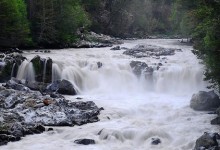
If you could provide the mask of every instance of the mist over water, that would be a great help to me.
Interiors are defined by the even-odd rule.
[[[140,150],[145,149],[182,150],[192,149],[197,138],[205,131],[218,131],[217,126],[210,126],[210,120],[215,116],[202,112],[197,112],[190,109],[189,104],[192,94],[201,90],[206,90],[207,83],[203,82],[203,67],[191,52],[192,48],[191,46],[178,45],[178,40],[160,40],[147,40],[125,41],[122,47],[130,48],[138,44],[142,43],[160,46],[170,48],[180,48],[183,52],[175,52],[176,55],[157,58],[135,58],[122,54],[124,50],[118,51],[110,51],[110,48],[90,49],[71,49],[55,50],[50,53],[41,54],[33,52],[24,54],[30,60],[37,54],[43,57],[51,57],[53,60],[52,80],[62,79],[66,79],[72,82],[80,95],[74,96],[66,96],[69,100],[78,101],[76,97],[81,97],[83,101],[92,100],[100,107],[104,107],[105,110],[101,111],[100,122],[72,127],[56,127],[54,132],[46,132],[40,135],[27,136],[21,141],[14,143],[10,143],[6,146],[0,147],[7,150],[15,149],[30,150],[34,149],[49,150],[68,150],[72,149],[97,150]],[[142,61],[155,68],[158,63],[163,63],[159,70],[155,70],[152,76],[148,78],[141,76],[139,78],[135,76],[129,64],[133,60]],[[27,62],[23,62],[19,69],[17,79],[27,78],[26,73],[29,73],[32,81],[31,63]],[[74,140],[81,138],[90,138],[96,141],[96,145],[84,146],[74,144]],[[152,138],[159,138],[162,142],[158,145],[151,145]],[[97,62],[101,62],[102,65],[99,69]]]

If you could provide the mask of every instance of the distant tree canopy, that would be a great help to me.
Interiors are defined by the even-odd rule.
[[[89,13],[92,21],[91,29],[95,31],[121,37],[133,37],[131,36],[140,37],[146,37],[147,35],[160,34],[167,34],[172,32],[171,27],[171,22],[170,18],[172,7],[172,0],[101,0],[97,0],[91,1],[83,0],[83,3],[86,9]]]

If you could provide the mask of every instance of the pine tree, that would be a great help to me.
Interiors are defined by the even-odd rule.
[[[3,47],[15,47],[24,46],[30,44],[31,42],[30,34],[29,23],[27,19],[27,15],[26,6],[23,0],[0,0],[0,28],[1,26],[0,35],[0,46]]]

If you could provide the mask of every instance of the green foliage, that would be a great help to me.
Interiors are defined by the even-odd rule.
[[[32,23],[32,28],[33,38],[36,43],[41,46],[48,47],[52,47],[50,46],[56,47],[62,45],[70,45],[75,41],[77,37],[76,32],[79,28],[83,27],[86,28],[90,25],[90,21],[87,14],[82,6],[80,0],[37,0],[39,1],[35,1],[31,4],[29,4],[29,7],[32,6],[32,8],[29,8],[31,12],[29,13],[32,14],[32,15],[30,19]],[[38,10],[39,11],[34,11],[34,10]]]
[[[180,24],[180,29],[184,36],[185,35],[192,36],[194,42],[194,46],[198,51],[198,56],[199,56],[203,59],[205,63],[207,68],[205,74],[206,78],[204,78],[212,83],[212,87],[217,88],[220,92],[220,8],[220,2],[218,1],[203,1],[195,0],[197,1],[181,0],[176,0],[174,5],[178,5],[181,11],[181,17],[177,18],[181,20]]]
[[[1,28],[0,33],[0,46],[3,47],[12,47],[23,46],[31,43],[29,24],[27,17],[26,6],[23,0],[0,0],[0,24]]]
[[[87,28],[89,27],[91,23],[86,13],[80,4],[81,3],[71,0],[66,0],[62,7],[63,11],[62,10],[58,17],[59,19],[57,27],[58,26],[59,37],[61,42],[71,43],[72,42],[76,39],[76,30],[82,27]]]

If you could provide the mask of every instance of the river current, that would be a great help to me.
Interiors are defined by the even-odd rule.
[[[82,126],[66,127],[54,127],[55,130],[38,135],[25,136],[21,141],[16,142],[0,147],[0,149],[9,150],[108,150],[152,150],[156,149],[165,150],[188,150],[193,149],[196,139],[200,137],[204,132],[217,132],[219,127],[210,125],[210,120],[216,116],[203,112],[193,111],[189,106],[192,94],[202,90],[206,90],[207,83],[203,81],[203,75],[204,67],[192,52],[192,46],[180,45],[179,40],[155,39],[124,41],[121,47],[131,48],[138,44],[147,44],[170,48],[175,48],[182,49],[182,51],[176,51],[175,55],[169,56],[153,57],[135,58],[122,54],[125,50],[116,51],[112,51],[108,48],[69,49],[53,50],[49,53],[42,53],[31,51],[24,54],[29,60],[38,55],[44,58],[49,57],[53,59],[53,80],[60,79],[67,79],[72,82],[80,95],[74,96],[66,96],[66,98],[75,101],[93,101],[100,107],[104,108],[99,117],[100,121],[96,123],[87,124]],[[137,78],[133,73],[129,64],[133,60],[145,62],[150,66],[155,67],[157,63],[163,63],[159,70],[154,71],[152,78],[148,79],[143,77]],[[87,146],[74,144],[74,140],[83,138],[94,139],[96,144]],[[162,142],[157,145],[151,145],[152,138],[159,138]],[[97,62],[101,62],[102,66],[98,69]],[[17,78],[22,78],[22,71]]]

